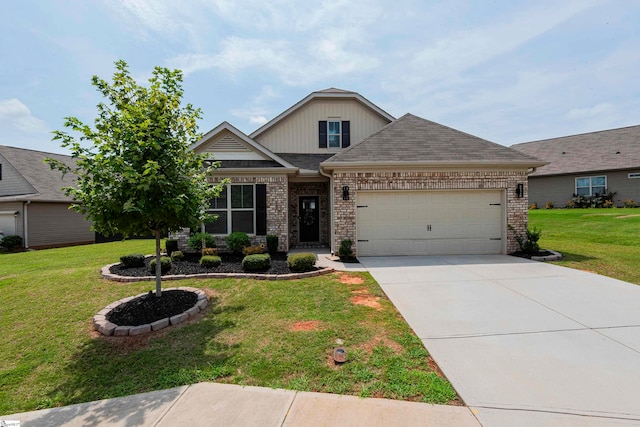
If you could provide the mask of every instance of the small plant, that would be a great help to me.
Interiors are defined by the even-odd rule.
[[[343,239],[340,244],[338,252],[339,257],[342,259],[348,259],[353,257],[353,253],[352,246],[353,242],[349,239]]]
[[[292,254],[287,257],[287,264],[289,268],[292,272],[304,272],[312,270],[316,262],[316,255],[312,253],[298,253],[296,254]]]
[[[186,258],[185,257],[182,251],[176,250],[175,252],[174,250],[170,256],[170,257],[172,261],[182,261]]]
[[[188,241],[188,246],[196,251],[201,251],[203,247],[210,247],[215,248],[216,246],[215,238],[208,233],[204,232],[197,232],[190,237]]]
[[[178,249],[178,241],[174,239],[166,239],[165,244],[167,256],[171,257],[173,252],[177,251]]]
[[[534,210],[538,209],[538,206],[536,202],[534,202],[530,204],[528,208],[530,210]]]
[[[0,246],[2,246],[6,248],[11,251],[15,250],[23,246],[23,239],[21,236],[17,235],[8,235],[6,236],[0,240]]]
[[[610,208],[614,207],[614,202],[611,200],[605,200],[604,203],[603,207],[606,208]]]
[[[161,262],[161,274],[164,274],[168,272],[171,268],[172,263],[171,258],[164,256],[160,258]],[[156,272],[156,259],[154,258],[150,261],[149,266],[149,270],[151,274],[155,274]]]
[[[545,205],[545,209],[553,209],[554,207],[554,203],[551,201],[547,201]]]
[[[243,248],[242,251],[243,255],[261,254],[265,253],[265,249],[264,245],[257,245],[255,246],[248,246]]]
[[[629,198],[622,200],[624,208],[635,208],[636,206],[636,202],[633,200]]]
[[[515,238],[522,252],[526,254],[537,254],[540,250],[538,242],[542,234],[541,230],[535,228],[531,229],[527,228],[525,236],[520,235],[513,226],[509,225],[509,229],[513,232]]]
[[[571,200],[567,201],[566,206],[566,208],[575,208],[576,206],[575,207],[575,203],[572,198]]]
[[[124,268],[131,268],[144,267],[145,263],[145,258],[143,254],[131,254],[125,255],[120,257],[120,262]]]
[[[227,247],[233,252],[237,254],[242,253],[243,248],[251,245],[251,241],[246,232],[233,232],[226,237]]]
[[[277,252],[278,247],[279,243],[279,239],[277,235],[267,235],[266,238],[267,246],[269,254],[273,254]]]
[[[221,263],[221,258],[218,256],[206,255],[201,257],[200,262],[199,262],[202,267],[209,268],[217,268]]]
[[[261,271],[269,269],[270,265],[270,254],[254,254],[245,256],[242,262],[242,266],[243,270],[248,271]]]
[[[203,256],[217,256],[218,254],[218,249],[216,248],[208,248],[208,247],[202,249],[201,254]]]

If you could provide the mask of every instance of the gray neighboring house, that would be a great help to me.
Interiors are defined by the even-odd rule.
[[[5,235],[18,235],[23,238],[25,247],[34,249],[91,243],[95,242],[95,233],[90,230],[91,223],[74,211],[68,209],[72,200],[63,193],[62,187],[72,185],[74,181],[72,174],[67,174],[63,180],[59,171],[50,169],[48,165],[43,163],[45,158],[50,157],[61,161],[69,165],[74,165],[74,160],[69,156],[0,145],[0,231]]]
[[[511,148],[549,163],[529,175],[529,204],[536,203],[540,207],[544,207],[547,202],[552,202],[555,207],[564,207],[574,194],[589,196],[609,191],[616,192],[614,201],[617,206],[623,206],[623,200],[630,199],[640,204],[640,125],[537,141],[515,144]]]

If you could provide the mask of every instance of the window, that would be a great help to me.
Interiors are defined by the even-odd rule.
[[[583,196],[592,196],[598,194],[604,194],[606,191],[606,176],[596,176],[592,177],[584,177],[576,178],[575,183],[576,189],[575,194]]]
[[[340,121],[336,119],[331,119],[327,121],[319,121],[319,148],[334,148],[332,149],[346,148],[350,146],[350,121]]]
[[[238,231],[261,235],[266,234],[266,184],[231,184],[224,189],[217,198],[211,200],[208,212],[217,215],[218,219],[205,225],[205,231],[212,234],[225,235]]]
[[[638,173],[629,173],[628,176],[629,179],[636,179],[640,178],[640,172],[636,172]]]
[[[341,121],[328,121],[328,148],[341,148]]]

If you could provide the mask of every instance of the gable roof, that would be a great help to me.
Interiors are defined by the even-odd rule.
[[[51,170],[50,166],[44,163],[44,159],[49,157],[60,161],[73,168],[77,164],[71,156],[0,145],[0,154],[20,176],[20,177],[30,185],[28,189],[20,185],[25,191],[20,191],[19,194],[8,195],[0,197],[0,201],[26,201],[69,202],[73,200],[64,194],[62,187],[74,185],[75,177],[73,173],[68,173],[62,178],[61,172],[57,170]]]
[[[640,125],[588,133],[512,145],[512,148],[526,154],[540,158],[549,163],[539,169],[530,176],[539,176],[626,169],[640,168]]]
[[[249,135],[252,138],[256,138],[280,122],[291,114],[303,107],[314,100],[319,99],[352,99],[357,101],[369,109],[390,121],[394,121],[394,117],[371,102],[358,93],[350,91],[334,88],[326,89],[314,92],[304,98],[259,128]]]
[[[536,167],[545,163],[537,159],[506,147],[410,114],[406,114],[360,142],[339,153],[322,163],[326,167],[334,166],[377,165],[428,165],[439,166],[476,164],[481,165],[517,165],[529,167]]]

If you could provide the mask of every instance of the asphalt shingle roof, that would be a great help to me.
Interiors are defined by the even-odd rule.
[[[289,153],[277,153],[278,156],[288,162],[297,167],[301,169],[309,170],[318,171],[320,163],[326,160],[335,154],[311,154]]]
[[[62,187],[73,185],[75,181],[75,176],[71,173],[66,174],[63,180],[61,172],[55,170],[51,170],[48,164],[43,163],[44,159],[48,157],[58,160],[70,166],[75,166],[75,160],[69,156],[63,155],[0,145],[0,153],[22,176],[33,188],[35,191],[19,196],[20,200],[65,201],[72,200],[63,193]],[[6,196],[0,199],[6,199]]]
[[[537,159],[509,148],[419,117],[411,114],[406,114],[367,138],[330,158],[323,164],[330,165],[341,163],[426,163],[497,164],[514,163],[535,165],[543,163]]]
[[[626,169],[640,168],[640,125],[628,127],[550,139],[517,144],[510,147],[523,153],[542,159],[549,164],[538,169],[532,176],[538,176]]]

